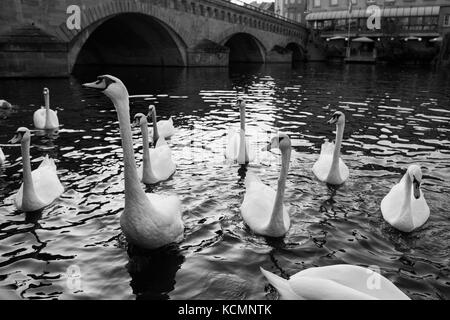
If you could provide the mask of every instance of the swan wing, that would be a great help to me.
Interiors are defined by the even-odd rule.
[[[404,192],[405,187],[402,181],[392,187],[388,194],[382,199],[380,206],[383,218],[390,224],[394,226],[397,225],[398,220],[400,216],[402,216],[403,205],[403,201],[401,200],[405,198],[405,190]]]
[[[49,110],[49,118],[48,120],[46,129],[54,129],[59,128],[59,120],[57,114],[57,112],[53,110]]]
[[[349,170],[347,166],[342,159],[343,158],[339,158],[339,166],[340,176],[343,182],[348,179],[349,175]]]
[[[174,133],[175,130],[173,124],[173,120],[171,116],[168,120],[162,120],[158,121],[157,125],[158,127],[158,131],[159,135],[165,138],[167,138],[171,137]]]
[[[178,241],[183,236],[184,228],[184,224],[182,219],[182,215],[181,202],[178,196],[172,195],[168,196],[151,193],[146,194],[155,212],[150,213],[155,224],[158,228],[158,231],[174,241]]]
[[[290,286],[290,285],[287,280],[280,277],[260,267],[261,272],[262,272],[265,277],[269,282],[278,292],[283,300],[296,300],[303,299],[295,293]]]
[[[56,166],[54,160],[46,156],[43,160],[38,168],[32,172],[33,182],[36,194],[39,198],[45,205],[49,205],[51,203],[56,199],[64,192],[64,188],[61,183],[57,175],[57,171]]]
[[[1,165],[5,162],[5,158],[6,159],[4,154],[1,148],[0,149],[0,165]]]
[[[232,160],[233,161],[237,160],[240,142],[240,138],[238,133],[231,129],[228,135],[228,142],[226,148],[225,156],[228,160]]]
[[[411,197],[411,208],[414,227],[414,228],[418,228],[424,224],[428,219],[430,214],[430,210],[428,205],[424,197],[422,190],[420,190],[420,197],[419,199],[415,199],[412,192]]]
[[[332,142],[326,141],[322,144],[321,149],[321,151],[318,159],[313,166],[313,172],[319,180],[324,181],[326,180],[330,172],[335,144]]]
[[[45,108],[41,107],[41,108],[35,111],[33,115],[33,120],[35,128],[40,129],[45,129],[46,112]]]
[[[166,180],[176,171],[176,166],[172,158],[172,153],[170,147],[166,144],[158,147],[154,149],[150,149],[150,158],[153,174],[160,180]]]
[[[410,299],[390,281],[380,274],[370,269],[352,265],[334,265],[330,266],[311,268],[304,270],[292,276],[289,282],[295,292],[306,298],[305,291],[313,294],[310,298],[316,294],[322,295],[326,299],[370,299],[399,300]],[[310,281],[305,281],[304,277],[312,280]]]

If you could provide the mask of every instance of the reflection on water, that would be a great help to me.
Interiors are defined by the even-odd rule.
[[[259,271],[259,265],[286,277],[308,267],[344,263],[379,267],[381,272],[413,299],[449,299],[450,270],[449,225],[448,216],[450,181],[450,96],[448,76],[420,67],[397,68],[380,66],[311,64],[294,67],[280,65],[256,65],[221,68],[180,69],[133,68],[79,69],[71,79],[0,80],[0,98],[10,100],[16,106],[0,123],[0,144],[6,144],[19,126],[32,127],[32,112],[42,104],[42,87],[50,88],[52,109],[57,109],[62,126],[57,133],[34,132],[31,151],[33,169],[37,167],[45,153],[56,159],[60,179],[67,189],[60,199],[39,214],[24,214],[15,210],[13,196],[21,184],[21,160],[19,147],[2,147],[7,157],[6,165],[0,171],[0,298],[31,299],[107,299],[254,299],[277,298]],[[128,247],[120,231],[119,220],[124,204],[122,154],[117,118],[110,101],[101,94],[81,89],[80,83],[90,81],[101,73],[111,73],[123,79],[131,95],[131,113],[146,112],[149,104],[156,104],[160,119],[173,115],[177,130],[170,142],[178,170],[170,180],[148,188],[147,192],[177,193],[182,200],[186,229],[185,238],[179,247],[150,252]],[[255,162],[243,167],[226,163],[223,154],[230,128],[239,128],[239,112],[233,105],[238,92],[247,97],[247,133],[251,146],[258,151],[278,129],[290,135],[294,147],[284,200],[290,207],[292,228],[284,239],[267,239],[254,235],[243,223],[238,211],[245,191],[244,180],[247,171],[256,172],[266,184],[276,187],[281,157],[275,153],[259,152]],[[422,228],[410,234],[399,233],[383,221],[379,207],[382,198],[399,179],[411,162],[421,165],[424,175],[423,190],[431,211],[430,219]],[[345,112],[347,120],[343,146],[343,157],[351,172],[350,179],[339,189],[332,188],[316,180],[311,171],[324,139],[334,139],[334,128],[326,124],[331,113],[338,109]],[[142,161],[142,141],[137,129],[134,136],[137,161]],[[75,267],[79,271],[80,288],[69,285],[74,280],[68,272]]]

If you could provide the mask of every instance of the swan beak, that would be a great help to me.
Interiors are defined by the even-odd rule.
[[[104,85],[103,81],[95,81],[97,82],[87,83],[82,84],[83,89],[84,88],[88,88],[102,91],[106,89],[104,86]]]
[[[267,146],[264,147],[260,150],[263,151],[270,151],[272,148],[272,144],[270,141],[267,145]]]
[[[331,118],[331,119],[327,121],[327,124],[332,124],[336,123],[337,119],[334,117]]]
[[[416,180],[414,180],[413,185],[413,192],[415,199],[419,199],[420,197],[420,182],[419,182]]]
[[[13,135],[15,136],[10,140],[9,141],[10,144],[15,144],[19,142],[20,141],[20,137],[19,134],[15,134],[17,135]]]

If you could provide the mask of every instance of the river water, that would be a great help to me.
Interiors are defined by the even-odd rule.
[[[50,88],[52,108],[58,109],[61,128],[57,136],[36,135],[32,139],[32,165],[35,169],[45,153],[56,159],[59,177],[66,190],[59,200],[39,214],[25,214],[14,209],[13,198],[21,183],[20,147],[3,147],[7,160],[0,172],[0,298],[31,299],[276,299],[277,295],[260,273],[260,266],[285,277],[309,267],[343,263],[375,268],[392,281],[412,299],[450,299],[450,196],[450,76],[424,67],[394,67],[366,65],[333,65],[309,63],[295,67],[283,65],[254,65],[198,69],[93,67],[80,69],[69,79],[0,80],[0,97],[15,104],[13,111],[0,120],[0,144],[6,144],[19,126],[32,127],[32,112],[43,103],[42,87]],[[117,118],[111,102],[102,94],[82,89],[80,83],[94,80],[100,73],[111,73],[122,79],[131,93],[131,113],[146,112],[148,104],[156,104],[160,120],[174,116],[176,131],[170,142],[178,169],[171,180],[146,188],[148,192],[180,195],[186,228],[184,240],[177,246],[152,253],[128,247],[120,229],[119,218],[124,205],[122,153]],[[240,217],[239,208],[245,192],[244,181],[246,170],[257,173],[264,182],[276,188],[280,165],[278,154],[259,152],[255,161],[246,168],[225,161],[223,155],[228,132],[239,125],[239,110],[232,105],[237,91],[244,92],[247,102],[247,132],[253,148],[258,149],[278,130],[290,135],[293,145],[285,202],[290,205],[291,229],[284,239],[268,239],[252,234]],[[412,163],[421,165],[424,176],[422,189],[431,211],[430,219],[423,227],[409,234],[396,231],[382,219],[379,203]],[[344,159],[350,170],[350,179],[336,191],[316,180],[311,170],[324,139],[334,139],[334,127],[325,123],[335,110],[344,111],[347,119],[342,150]],[[136,160],[141,161],[142,145],[140,133],[134,130]]]

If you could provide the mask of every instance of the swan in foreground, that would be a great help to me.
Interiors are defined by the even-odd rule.
[[[395,228],[404,232],[410,232],[424,224],[430,216],[430,210],[420,188],[420,185],[422,181],[422,172],[420,167],[416,165],[410,165],[400,182],[392,187],[390,191],[383,199],[381,203],[381,210],[384,219]]]
[[[0,165],[3,165],[6,159],[6,158],[1,148],[0,149]]]
[[[374,299],[389,300],[411,300],[389,280],[373,270],[353,265],[340,264],[336,265],[321,267],[314,267],[301,271],[290,277],[289,280],[284,279],[275,274],[260,268],[263,274],[272,286],[279,292],[281,299],[286,300],[370,300]]]
[[[36,170],[31,171],[30,148],[31,132],[26,128],[22,127],[17,130],[15,135],[10,141],[10,143],[21,143],[22,160],[23,168],[23,182],[15,198],[15,204],[18,209],[27,212],[32,212],[37,211],[49,205],[55,200],[64,192],[64,188],[61,183],[57,175],[57,169],[54,160],[46,156]]]
[[[345,124],[345,114],[337,110],[328,122],[330,124],[336,123],[337,130],[336,133],[336,143],[326,141],[322,144],[319,158],[313,166],[313,172],[320,181],[335,185],[339,185],[345,182],[349,176],[349,170],[340,156],[340,152],[343,136]]]
[[[149,108],[149,116],[151,112],[152,118],[153,128],[152,132],[153,138],[153,143],[155,146],[161,136],[165,139],[170,138],[175,132],[175,130],[172,117],[171,117],[167,120],[163,120],[157,121],[156,108],[154,105],[150,105]]]
[[[57,114],[58,112],[50,109],[49,94],[49,89],[44,87],[43,94],[44,94],[45,106],[35,111],[33,116],[34,126],[38,129],[55,129],[59,128],[59,122]]]
[[[249,144],[245,134],[246,126],[245,127],[246,118],[245,109],[246,105],[242,98],[238,98],[237,101],[236,106],[238,106],[240,110],[240,131],[237,133],[232,131],[228,136],[228,143],[226,147],[225,157],[232,161],[237,161],[238,164],[246,164],[253,160],[255,156],[254,154],[250,152]]]
[[[98,77],[96,82],[83,84],[83,87],[95,89],[100,91],[110,98],[114,105],[118,116],[123,151],[124,163],[125,189],[125,203],[124,210],[120,218],[121,227],[128,241],[129,242],[143,248],[154,249],[161,247],[167,244],[181,240],[184,232],[184,226],[181,215],[181,206],[180,201],[177,196],[163,196],[155,194],[146,194],[143,189],[140,183],[137,171],[133,146],[132,135],[129,111],[129,94],[124,84],[118,78],[108,75]]]
[[[170,148],[163,137],[160,137],[157,142],[155,148],[149,148],[149,137],[147,117],[141,113],[137,113],[134,118],[134,126],[140,126],[143,139],[143,165],[138,170],[139,177],[144,184],[154,184],[158,182],[166,180],[174,174],[176,167],[172,159],[172,153]]]
[[[288,212],[284,206],[283,203],[287,174],[288,174],[291,151],[291,143],[289,137],[285,134],[280,134],[274,137],[264,150],[268,151],[274,148],[279,148],[281,151],[281,170],[278,182],[278,187],[277,191],[270,187],[262,183],[260,179],[254,174],[247,173],[245,181],[246,191],[243,202],[240,209],[244,220],[251,230],[258,234],[271,237],[280,237],[285,235],[289,229],[290,225],[290,220]]]

